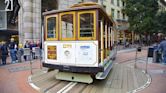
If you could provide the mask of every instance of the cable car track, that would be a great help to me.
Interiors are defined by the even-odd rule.
[[[130,67],[133,66],[133,64],[131,61],[135,62],[132,60],[127,62],[118,64],[114,64],[114,66],[110,73],[109,74],[106,80],[98,81],[100,80],[93,80],[95,81],[91,84],[80,83],[76,82],[72,82],[57,80],[53,74],[53,72],[45,73],[43,75],[39,75],[34,77],[32,75],[31,80],[32,80],[31,83],[35,80],[34,85],[39,88],[39,92],[44,93],[111,93],[109,92],[114,93],[114,92],[121,93],[125,93],[129,91],[134,91],[132,90],[141,88],[141,90],[145,88],[145,87],[143,88],[144,85],[148,86],[151,83],[146,84],[150,77],[146,77],[148,76],[140,70],[138,69],[132,70],[135,69]],[[132,83],[128,81],[131,81],[126,79],[133,79],[131,80],[138,79],[135,81],[139,84],[138,85],[134,87],[130,85],[134,85],[133,84],[129,85],[128,84]],[[117,83],[120,81],[124,81],[126,82]],[[134,74],[134,73],[139,75],[133,76]],[[117,92],[120,88],[121,92]],[[124,78],[126,77],[130,77],[129,76],[132,76],[132,77],[128,78]],[[126,89],[122,89],[125,87],[123,86],[126,86]],[[117,73],[121,73],[122,74],[117,74]],[[126,85],[126,83],[128,83],[127,86]],[[127,66],[130,65],[132,65],[131,66]],[[40,80],[38,79],[39,77],[40,79]],[[43,87],[46,86],[48,87]],[[125,76],[126,74],[127,76]]]

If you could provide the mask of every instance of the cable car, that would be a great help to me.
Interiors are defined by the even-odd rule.
[[[116,44],[114,44],[115,40],[115,35],[116,31],[112,29],[116,26],[112,18],[107,15],[103,8],[99,5],[95,3],[79,3],[81,4],[76,4],[67,9],[63,10],[56,10],[48,11],[43,13],[44,17],[44,59],[43,66],[49,68],[54,69],[58,69],[58,73],[55,74],[56,79],[81,82],[87,83],[91,83],[93,82],[93,78],[100,79],[105,79],[111,69],[113,65],[113,61],[112,61],[116,56]]]

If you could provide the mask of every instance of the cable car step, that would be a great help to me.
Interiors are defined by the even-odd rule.
[[[105,79],[109,73],[112,67],[113,67],[113,63],[112,60],[108,60],[110,61],[106,64],[105,64],[104,68],[104,72],[100,72],[96,74],[96,79],[101,79],[99,80],[104,79]]]
[[[93,80],[91,76],[92,75],[86,74],[75,73],[67,72],[59,72],[55,75],[56,79],[63,80],[72,81],[79,82],[88,83],[89,84],[93,82]]]

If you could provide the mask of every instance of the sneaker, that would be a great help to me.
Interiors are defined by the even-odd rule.
[[[13,61],[11,63],[13,64],[17,62]]]

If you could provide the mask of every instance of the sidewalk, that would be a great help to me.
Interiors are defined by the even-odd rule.
[[[9,64],[10,60],[8,59],[7,61],[7,65],[0,66],[0,93],[39,93],[31,87],[27,81],[28,81],[28,76],[31,75],[30,72],[30,65],[28,61],[26,62],[21,63]],[[33,62],[33,68],[35,68],[37,70],[39,67],[39,60],[34,60],[37,62]]]

